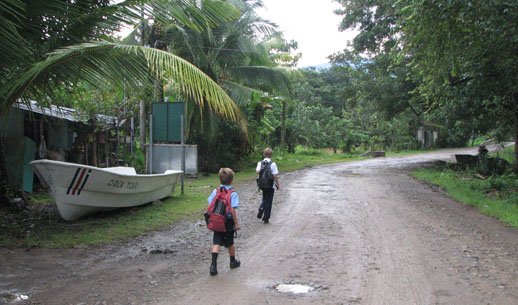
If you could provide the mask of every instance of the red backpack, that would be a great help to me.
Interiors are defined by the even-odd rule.
[[[226,232],[227,230],[226,225],[229,219],[229,215],[231,208],[231,195],[234,191],[231,189],[227,189],[224,187],[220,187],[217,191],[216,195],[209,206],[207,211],[204,215],[205,219],[208,229],[217,232]]]

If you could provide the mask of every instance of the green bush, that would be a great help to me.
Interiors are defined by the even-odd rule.
[[[510,164],[505,160],[501,158],[495,157],[485,157],[481,156],[475,168],[479,174],[486,176],[502,175],[506,172],[511,170]]]
[[[127,166],[134,167],[137,173],[144,173],[146,170],[146,158],[144,153],[137,147],[135,147],[133,154],[126,154],[122,156],[124,162]]]
[[[509,204],[518,205],[518,193],[514,193],[504,200]]]
[[[318,150],[310,147],[301,146],[297,146],[295,149],[296,154],[299,154],[309,156],[315,156],[323,154]]]

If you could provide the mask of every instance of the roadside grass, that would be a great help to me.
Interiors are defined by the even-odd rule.
[[[467,205],[476,207],[484,214],[498,219],[511,226],[518,228],[518,175],[509,172],[500,176],[492,176],[482,180],[474,170],[454,170],[451,166],[445,165],[436,165],[431,167],[419,169],[411,173],[417,178],[438,185],[443,188],[448,196]],[[500,157],[504,157],[514,148],[510,147],[504,151],[499,153]]]
[[[504,159],[510,163],[511,165],[514,161],[514,146],[510,146],[501,151],[497,153],[497,156]]]
[[[184,195],[180,194],[181,184],[177,183],[174,196],[163,200],[161,204],[152,204],[97,214],[91,217],[72,222],[66,222],[55,216],[50,218],[48,210],[43,209],[29,216],[23,211],[17,211],[18,215],[6,215],[0,214],[0,246],[21,247],[66,248],[88,246],[96,246],[111,243],[128,241],[140,235],[153,231],[164,229],[176,222],[183,219],[198,219],[202,221],[202,214],[207,205],[206,200],[212,190],[220,185],[218,173],[212,173],[207,176],[201,175],[197,178],[185,178]],[[315,151],[308,153],[299,151],[295,154],[286,154],[282,156],[278,153],[274,153],[274,159],[282,172],[293,171],[320,164],[325,164],[358,160],[363,159],[355,155],[335,154],[322,151]],[[255,166],[260,157],[256,156],[246,160],[243,164],[244,169],[235,173],[234,186],[256,179]],[[53,205],[52,200],[47,193],[30,195],[33,206],[48,207]]]
[[[387,157],[399,157],[417,154],[421,154],[421,153],[433,151],[434,150],[429,150],[425,151],[421,150],[404,150],[402,151],[387,151],[386,154]]]

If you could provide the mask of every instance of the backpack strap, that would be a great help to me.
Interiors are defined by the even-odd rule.
[[[227,192],[227,190],[223,187],[221,187],[216,189],[216,194],[209,205],[207,212],[207,213],[211,213],[215,208],[215,202],[219,199],[223,199],[223,198]],[[226,205],[226,210],[229,211],[228,207]]]
[[[228,189],[227,191],[226,189],[227,195],[227,200],[228,204],[227,208],[227,212],[230,213],[232,207],[231,196],[234,191],[232,189]]]
[[[260,162],[262,163],[261,168],[259,174],[262,174],[266,168],[266,167],[271,163],[266,160],[264,160]]]
[[[224,201],[226,205],[226,209],[227,213],[229,213],[231,209],[231,196],[233,192],[233,190],[231,189],[226,189],[225,187],[221,186],[218,190],[216,195],[215,198],[225,199],[224,200]]]

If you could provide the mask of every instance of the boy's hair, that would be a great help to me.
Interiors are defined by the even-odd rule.
[[[221,168],[219,171],[219,175],[221,184],[224,185],[229,185],[231,184],[233,180],[234,174],[233,170],[229,168]]]
[[[271,148],[266,148],[263,153],[263,157],[267,158],[271,158],[273,156],[273,152]]]

